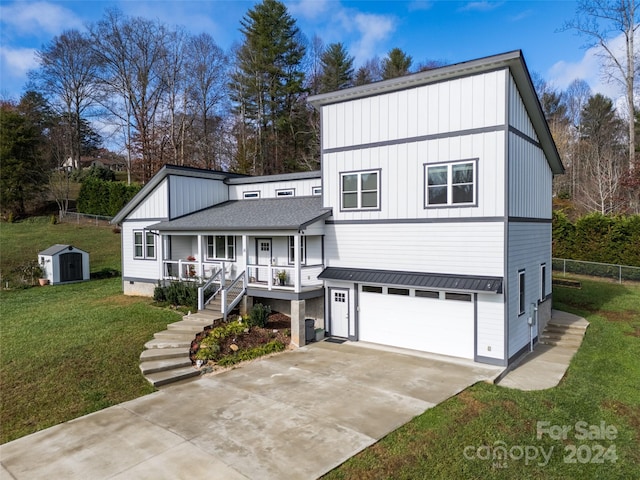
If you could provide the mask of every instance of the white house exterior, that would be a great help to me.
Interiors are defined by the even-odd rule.
[[[223,266],[230,281],[241,274],[248,297],[265,299],[278,309],[292,313],[292,332],[309,315],[334,336],[465,358],[505,366],[536,339],[551,314],[551,181],[564,170],[539,104],[521,53],[517,51],[350,89],[314,96],[309,101],[322,113],[321,172],[253,177],[166,166],[113,220],[122,224],[124,292],[150,295],[157,281],[194,272],[201,277]],[[286,271],[287,282],[281,286],[274,278],[276,271]]]

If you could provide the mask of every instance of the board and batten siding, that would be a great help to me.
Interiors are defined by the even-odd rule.
[[[499,359],[505,359],[504,344],[504,294],[482,293],[477,293],[477,324],[476,355],[483,357]]]
[[[169,177],[170,187],[170,218],[174,218],[203,209],[228,200],[228,187],[221,180],[207,179],[172,175]]]
[[[509,88],[508,93],[509,101],[508,105],[509,111],[509,115],[508,124],[537,142],[538,138],[525,106],[513,77],[509,74],[508,79],[509,83],[508,84]]]
[[[553,175],[542,149],[515,134],[510,131],[509,136],[509,183],[508,187],[509,195],[509,216],[515,217],[552,219],[552,185]]]
[[[411,223],[367,224],[326,224],[325,241],[326,266],[424,272],[430,273],[503,276],[504,236],[504,222],[489,222],[475,223],[466,222],[462,223]]]
[[[499,70],[407,89],[324,106],[322,108],[322,144],[323,150],[379,142],[391,141],[425,135],[439,134],[506,124],[505,113],[505,96],[507,69]]]
[[[138,206],[127,216],[127,220],[152,219],[163,219],[168,217],[168,179],[163,179],[150,194],[146,196]]]
[[[508,342],[508,354],[509,358],[530,342],[530,332],[527,320],[532,313],[531,305],[539,300],[541,280],[540,275],[540,265],[546,263],[548,273],[551,269],[551,234],[552,228],[550,223],[532,223],[510,222],[508,228],[508,267],[507,276],[509,337]],[[518,271],[525,269],[525,314],[518,316],[519,287]],[[537,334],[537,326],[533,326],[534,338]]]
[[[238,184],[229,185],[229,200],[243,200],[243,196],[244,192],[259,192],[260,198],[276,198],[278,190],[294,189],[294,196],[298,197],[305,196],[312,196],[313,192],[313,187],[321,187],[321,178],[313,178],[307,179],[273,182]]]
[[[338,220],[402,219],[425,218],[493,217],[504,216],[504,176],[505,134],[503,130],[469,135],[447,137],[424,141],[329,153],[323,156],[323,197],[325,206],[333,206],[333,217]],[[450,206],[442,208],[425,208],[425,164],[466,160],[477,160],[477,175],[476,190],[477,206]],[[340,173],[380,169],[380,210],[341,211]]]

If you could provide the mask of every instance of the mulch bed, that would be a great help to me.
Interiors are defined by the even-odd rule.
[[[220,343],[220,353],[224,355],[233,353],[232,345],[236,345],[239,351],[263,345],[273,340],[278,340],[284,344],[287,348],[290,344],[290,334],[291,322],[290,317],[278,312],[270,314],[265,328],[255,327],[251,327],[248,333],[243,333],[234,337],[229,337]],[[193,365],[196,365],[195,355],[199,348],[200,342],[207,336],[208,332],[207,330],[196,335],[194,340],[191,345],[190,356]],[[210,361],[208,367],[213,367],[216,363]],[[219,326],[222,322],[214,324],[213,328]],[[232,322],[235,316],[230,316]]]

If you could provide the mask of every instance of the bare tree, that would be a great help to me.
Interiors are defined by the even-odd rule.
[[[581,148],[585,172],[583,180],[580,184],[580,203],[589,211],[598,211],[604,215],[619,212],[623,205],[620,200],[619,190],[623,169],[614,151],[608,148],[603,151],[591,142],[583,140]]]
[[[86,112],[95,103],[96,76],[98,67],[90,46],[90,40],[85,36],[76,30],[69,30],[56,37],[41,50],[37,52],[39,68],[30,72],[30,77],[36,84],[41,92],[51,99],[51,104],[63,119],[67,131],[65,135],[65,154],[70,158],[75,169],[79,168],[79,164],[81,153],[81,133],[82,119]]]
[[[130,170],[134,153],[140,156],[140,174],[143,182],[149,179],[159,167],[156,156],[156,115],[166,90],[167,84],[163,68],[167,53],[166,44],[169,40],[167,30],[162,24],[141,18],[125,18],[118,9],[107,10],[104,18],[90,28],[92,47],[101,67],[101,82],[103,90],[103,103],[113,116],[117,118],[125,131],[125,138]]]
[[[588,38],[587,46],[599,48],[604,73],[608,79],[617,83],[624,89],[626,101],[628,128],[628,149],[629,167],[630,173],[636,167],[635,156],[635,107],[634,98],[638,51],[635,45],[635,35],[640,23],[640,15],[639,2],[635,0],[580,0],[575,19],[565,23],[565,29],[571,29]],[[625,43],[624,48],[624,56],[615,50],[613,39],[619,35],[623,35]]]

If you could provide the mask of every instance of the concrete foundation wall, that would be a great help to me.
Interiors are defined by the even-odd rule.
[[[136,281],[123,280],[123,292],[125,295],[153,297],[155,286],[156,288],[157,283],[151,283]]]

